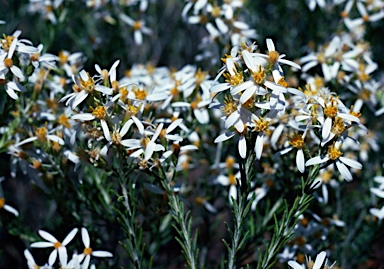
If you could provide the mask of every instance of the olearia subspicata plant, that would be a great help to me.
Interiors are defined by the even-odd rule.
[[[377,37],[384,18],[384,5],[379,1],[285,1],[266,3],[236,0],[139,1],[32,1],[18,5],[10,3],[0,20],[0,126],[0,264],[5,267],[52,268],[229,268],[379,268],[382,229],[384,188],[382,149],[383,126],[380,118],[384,111],[382,62]],[[12,29],[18,22],[23,31]]]

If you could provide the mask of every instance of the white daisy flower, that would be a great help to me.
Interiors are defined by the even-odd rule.
[[[107,251],[97,251],[93,250],[90,246],[90,239],[89,234],[86,228],[82,228],[81,230],[82,240],[85,247],[82,253],[78,255],[78,260],[83,261],[81,269],[88,269],[90,261],[91,256],[98,257],[109,257],[107,258],[113,257],[113,254]]]
[[[329,161],[335,162],[337,168],[342,176],[345,180],[350,181],[353,179],[351,173],[347,167],[348,166],[349,166],[356,169],[360,169],[362,168],[362,164],[352,159],[346,157],[342,157],[342,153],[343,154],[340,150],[341,146],[342,146],[341,141],[336,141],[332,145],[328,147],[328,153],[324,156],[317,156],[310,159],[305,163],[305,166],[307,166],[319,164]]]
[[[31,244],[31,247],[35,248],[39,248],[54,247],[54,249],[51,253],[48,260],[48,264],[51,266],[54,264],[57,258],[57,257],[59,253],[59,258],[61,263],[66,263],[67,252],[66,249],[66,245],[70,243],[70,242],[75,236],[78,230],[78,228],[74,228],[65,238],[62,242],[58,241],[54,236],[45,231],[41,230],[38,231],[39,235],[44,239],[48,241],[49,242],[36,242]]]

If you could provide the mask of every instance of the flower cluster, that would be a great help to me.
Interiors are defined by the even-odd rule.
[[[74,253],[71,260],[68,261],[67,245],[71,242],[78,232],[78,228],[75,228],[68,234],[62,242],[58,240],[51,234],[43,230],[39,230],[38,232],[41,237],[47,241],[45,242],[36,242],[31,244],[31,248],[42,248],[53,247],[54,249],[49,256],[48,263],[41,267],[37,265],[30,251],[27,248],[24,252],[25,257],[27,260],[28,266],[30,269],[39,268],[55,268],[52,266],[56,265],[57,257],[59,257],[60,268],[77,269],[86,269],[90,266],[91,256],[96,257],[105,257],[109,258],[114,256],[108,251],[93,250],[90,246],[90,239],[89,234],[86,228],[81,228],[81,233],[82,241],[84,245],[84,249],[81,254]],[[95,268],[93,263],[90,268]]]
[[[384,113],[383,80],[379,52],[371,33],[384,17],[384,6],[380,1],[340,0],[313,0],[291,1],[261,5],[240,0],[188,0],[183,2],[138,0],[102,1],[31,0],[18,14],[33,17],[32,23],[22,24],[24,35],[32,27],[37,35],[27,40],[18,29],[0,38],[0,155],[3,169],[0,178],[0,227],[7,240],[1,242],[6,263],[16,243],[28,246],[17,265],[32,268],[95,268],[99,261],[110,267],[125,266],[139,268],[180,267],[185,262],[188,268],[198,268],[200,264],[221,265],[232,269],[243,267],[271,268],[276,260],[293,268],[336,268],[325,257],[342,257],[338,263],[347,268],[370,264],[371,256],[367,247],[359,257],[361,243],[373,242],[381,228],[384,211],[380,198],[384,198],[383,161],[379,153],[382,147],[382,123],[378,117]],[[329,32],[326,23],[322,30],[299,38],[298,29],[312,29],[309,20],[321,18],[331,21],[335,31]],[[254,25],[264,26],[264,17],[283,18],[292,13],[293,21],[275,21],[256,33]],[[0,27],[13,28],[13,24],[0,20]],[[91,244],[90,233],[103,235]],[[297,29],[283,29],[285,22],[288,28],[297,22]],[[82,245],[73,241],[81,233]],[[28,215],[31,210],[38,212],[32,219]],[[46,231],[56,231],[60,240]],[[93,250],[93,245],[111,250]],[[31,42],[37,38],[42,44],[36,45]],[[59,231],[70,231],[66,236]]]

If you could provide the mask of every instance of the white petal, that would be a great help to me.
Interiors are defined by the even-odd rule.
[[[143,41],[143,39],[141,31],[137,30],[135,31],[134,32],[134,39],[137,45],[141,45]]]
[[[132,118],[136,125],[138,129],[140,134],[143,135],[144,135],[144,126],[140,121],[139,119],[134,116],[132,116]]]
[[[17,91],[25,92],[27,91],[25,87],[15,82],[11,81],[10,80],[7,84],[7,86],[8,86],[14,90]]]
[[[112,95],[113,91],[114,90],[105,86],[100,85],[96,85],[95,87],[95,91],[96,90],[103,93],[107,95]]]
[[[88,268],[90,261],[90,257],[91,259],[90,255],[87,255],[84,260],[83,264],[81,265],[81,269],[88,269]],[[93,252],[92,250],[92,254],[93,256]]]
[[[28,143],[33,141],[37,140],[37,137],[31,137],[29,138],[28,138],[19,142],[20,143],[15,144],[15,147],[17,147]]]
[[[240,103],[243,104],[247,102],[254,94],[256,89],[256,85],[255,87],[248,87],[243,93],[240,98]]]
[[[314,157],[308,160],[305,164],[305,166],[308,166],[318,164],[324,163],[328,161],[329,159],[329,157],[327,156],[323,157],[319,156],[315,156],[317,157]]]
[[[63,266],[63,267],[67,265],[68,258],[67,251],[65,247],[62,246],[58,248],[59,259],[60,261],[61,266]]]
[[[133,122],[130,118],[123,126],[120,131],[119,134],[123,137],[128,131],[130,127],[133,123]]]
[[[232,204],[232,200],[231,197],[233,197],[235,201],[237,198],[237,189],[236,185],[230,185],[229,192],[229,198],[230,204]]]
[[[55,263],[57,256],[57,249],[54,249],[51,253],[48,260],[48,264],[51,266]]]
[[[214,93],[221,92],[230,88],[231,86],[231,84],[227,83],[222,83],[218,84],[210,88],[211,93]]]
[[[62,244],[64,246],[66,246],[75,236],[78,231],[78,228],[74,228],[66,237],[63,241]]]
[[[53,247],[54,245],[54,243],[52,242],[34,242],[36,243],[32,243],[31,246],[33,248],[42,248]]]
[[[226,133],[219,135],[214,141],[214,143],[217,143],[225,141],[233,137],[236,134],[233,132],[226,132]]]
[[[324,260],[326,257],[326,253],[327,252],[323,251],[321,252],[317,255],[313,268],[314,269],[320,269],[324,262]]]
[[[105,120],[102,120],[100,121],[101,125],[104,135],[107,140],[107,141],[111,141],[112,140],[111,138],[109,129],[107,124]]]
[[[239,139],[238,145],[238,149],[240,156],[244,159],[246,158],[247,148],[246,140],[244,136],[242,134]]]
[[[338,160],[336,161],[336,165],[339,171],[343,178],[347,181],[352,181],[352,175],[349,170],[343,163]]]
[[[7,211],[13,214],[17,217],[19,216],[19,214],[17,210],[10,206],[6,204],[2,206],[4,207],[3,208]]]
[[[24,77],[23,73],[19,67],[13,65],[10,69],[12,73],[22,81],[24,81],[25,77]]]
[[[256,155],[256,157],[259,161],[260,159],[262,154],[264,139],[264,132],[263,134],[262,132],[258,134],[255,145],[255,150],[254,148]]]
[[[302,67],[302,72],[305,73],[310,69],[318,65],[318,62],[316,61],[311,61],[307,63]]]
[[[327,118],[324,123],[322,129],[322,137],[323,139],[327,139],[330,133],[332,126],[332,118],[328,117]]]
[[[105,251],[93,251],[92,254],[92,256],[99,257],[113,257],[113,254],[109,252]]]
[[[91,113],[81,113],[71,116],[71,119],[76,120],[87,121],[95,119],[95,116]]]
[[[301,69],[301,66],[298,64],[292,61],[291,61],[284,59],[278,59],[278,62],[284,64],[286,64],[298,69]]]
[[[75,95],[75,100],[74,98],[72,105],[71,103],[71,108],[74,110],[78,105],[86,99],[89,93],[85,91],[82,91],[80,92]]]
[[[344,119],[347,120],[359,123],[360,121],[358,117],[357,119],[357,117],[347,113],[338,113],[338,115],[339,117]]]
[[[298,168],[298,170],[302,173],[304,173],[305,169],[305,163],[304,154],[302,149],[300,149],[297,151],[296,158],[296,164]]]
[[[273,82],[267,81],[266,82],[265,80],[264,85],[270,89],[273,89],[271,90],[276,91],[280,93],[285,93],[287,92],[287,88],[284,87],[280,85]]]
[[[269,52],[274,51],[275,51],[275,47],[273,42],[272,39],[266,39],[267,47]]]
[[[5,88],[6,92],[12,99],[17,100],[18,98],[18,96],[15,92],[13,88],[12,90],[12,88],[7,85],[9,84],[5,85]]]
[[[65,144],[64,140],[60,137],[56,135],[47,135],[47,138],[52,141],[60,144],[61,145],[65,145]]]
[[[24,254],[24,255],[28,262],[30,262],[34,264],[35,264],[35,261],[31,253],[28,249],[25,249]]]
[[[82,228],[81,230],[82,240],[85,247],[85,248],[89,248],[90,246],[90,239],[89,234],[86,228]]]
[[[194,109],[193,111],[196,118],[200,124],[205,124],[209,123],[209,114],[207,109]]]
[[[382,190],[378,188],[370,188],[370,191],[377,196],[381,198],[384,198],[384,190]]]
[[[141,146],[141,144],[140,140],[136,139],[124,139],[126,140],[122,140],[121,143],[123,145],[126,147],[130,148],[128,149],[130,150],[138,148],[142,147]]]
[[[242,53],[243,59],[248,68],[253,72],[255,72],[257,71],[257,67],[255,62],[252,56],[249,51],[245,50],[243,50]]]
[[[291,261],[293,260],[289,261],[288,260],[288,265],[294,269],[303,269],[303,268],[300,264],[295,261]]]
[[[254,86],[254,83],[251,81],[248,81],[244,82],[231,89],[231,95],[235,95],[240,92],[249,87]]]
[[[46,240],[52,243],[55,243],[59,241],[53,236],[47,232],[43,230],[39,230],[38,232],[41,237]]]
[[[362,164],[352,159],[345,157],[341,157],[343,156],[339,157],[339,160],[345,164],[353,168],[358,169],[362,169]]]
[[[241,115],[237,112],[239,111],[234,111],[225,121],[225,128],[228,129],[235,124],[235,122],[239,120],[240,116]]]

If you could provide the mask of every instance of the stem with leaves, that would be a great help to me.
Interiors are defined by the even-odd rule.
[[[189,217],[190,212],[187,212],[184,216],[184,204],[178,197],[174,192],[165,174],[161,169],[163,176],[161,180],[161,183],[168,195],[169,203],[172,213],[172,215],[177,224],[173,226],[178,233],[180,237],[176,239],[182,248],[182,252],[186,260],[188,268],[193,269],[198,269],[198,260],[197,237],[197,231],[192,240],[192,232],[191,234],[192,226],[192,219],[193,218]]]
[[[232,231],[226,223],[227,228],[231,236],[231,245],[229,245],[223,238],[223,242],[227,248],[228,253],[227,269],[236,269],[236,254],[241,248],[244,243],[245,243],[249,233],[249,231],[244,231],[242,224],[246,222],[246,218],[256,194],[254,193],[248,202],[248,195],[250,191],[250,181],[253,177],[253,166],[255,158],[255,153],[250,154],[245,162],[241,163],[241,179],[237,181],[238,191],[238,201],[232,197],[231,198],[233,205],[233,212],[234,226]]]
[[[121,242],[121,244],[129,255],[134,265],[134,268],[142,269],[142,259],[145,247],[142,243],[143,230],[137,228],[137,222],[135,218],[135,208],[132,203],[133,189],[132,185],[129,186],[129,191],[122,183],[121,186],[123,196],[119,198],[122,199],[126,212],[126,213],[121,212],[119,209],[115,208],[115,210],[119,216],[118,220],[125,232],[128,238],[125,242]]]
[[[296,225],[299,221],[299,216],[305,212],[309,205],[313,197],[311,193],[305,191],[312,182],[317,175],[319,170],[319,166],[315,166],[312,170],[305,182],[302,178],[301,191],[301,195],[297,197],[294,201],[293,205],[291,207],[285,200],[283,205],[284,210],[282,215],[278,221],[276,214],[274,217],[275,223],[274,232],[263,258],[260,252],[259,255],[257,269],[265,269],[272,268],[276,261],[276,256],[279,252],[281,248],[285,246],[292,238],[294,234],[293,231]]]

